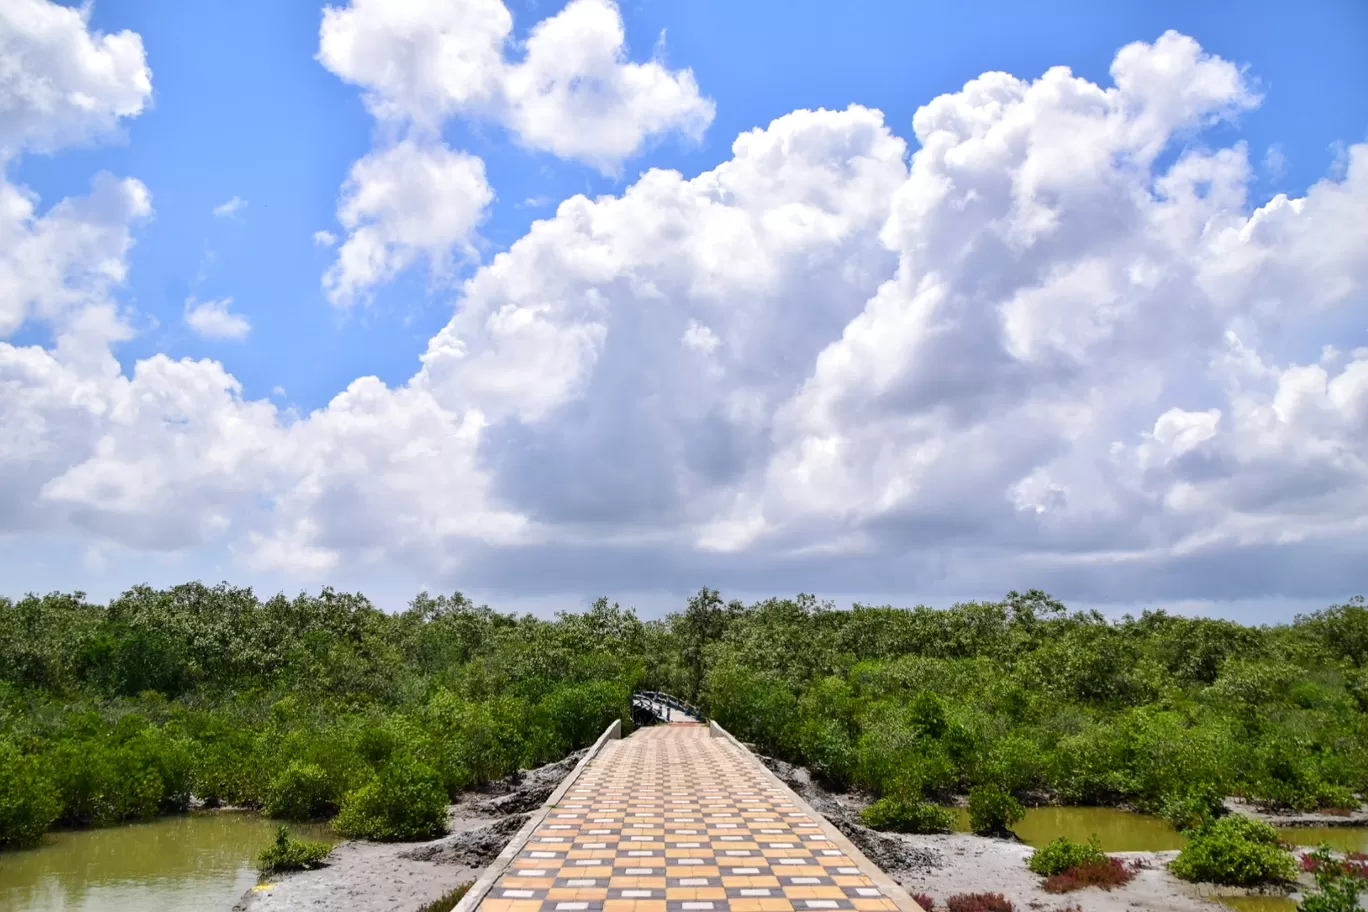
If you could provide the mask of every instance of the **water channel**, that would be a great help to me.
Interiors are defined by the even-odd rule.
[[[0,853],[0,912],[147,912],[152,909],[182,912],[226,912],[257,879],[254,856],[274,838],[276,823],[250,813],[206,811],[116,827],[51,833],[38,848]],[[294,834],[336,842],[326,825],[292,826]]]

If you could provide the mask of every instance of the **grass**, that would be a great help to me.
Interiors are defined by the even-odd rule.
[[[468,881],[458,886],[440,898],[421,907],[417,912],[451,912],[473,885],[474,881]]]

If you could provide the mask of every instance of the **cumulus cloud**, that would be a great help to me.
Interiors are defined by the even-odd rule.
[[[186,301],[184,317],[186,324],[196,333],[205,338],[227,340],[244,340],[251,330],[250,322],[245,316],[231,311],[232,298],[199,302],[191,298]]]
[[[722,585],[750,588],[945,588],[962,593],[1039,584],[1096,599],[1317,593],[1350,579],[1368,539],[1368,351],[1342,328],[1368,294],[1368,239],[1357,227],[1368,204],[1368,145],[1347,148],[1343,172],[1255,209],[1246,195],[1254,174],[1245,147],[1204,148],[1200,132],[1259,102],[1244,72],[1173,33],[1119,51],[1107,87],[1055,67],[1033,80],[992,72],[924,105],[913,119],[916,153],[870,108],[796,111],[737,137],[728,160],[696,176],[652,169],[617,196],[570,198],[462,284],[456,314],[429,343],[417,375],[395,387],[366,376],[307,416],[244,398],[239,383],[216,362],[146,358],[127,376],[84,319],[106,314],[139,207],[134,185],[110,182],[110,199],[60,234],[68,257],[28,256],[18,321],[60,318],[78,345],[0,348],[0,451],[0,516],[9,531],[58,526],[151,549],[225,541],[245,566],[319,577],[338,567],[391,566],[469,586],[580,588]],[[437,263],[465,248],[489,198],[482,171],[433,140],[414,136],[375,151],[354,168],[341,205],[348,233],[328,287],[345,300],[419,259]],[[400,54],[382,96],[416,111],[446,79],[485,93],[458,70],[484,66],[478,30],[452,30],[437,73]],[[40,235],[43,221],[13,192],[17,238]],[[506,36],[496,6],[486,6],[491,34]]]
[[[348,305],[367,289],[387,281],[420,257],[439,275],[447,270],[455,253],[473,254],[472,244],[477,226],[493,198],[482,160],[435,143],[425,144],[410,140],[367,156],[354,164],[344,188],[338,214],[349,235],[338,250],[338,259],[324,278],[324,286],[333,303]]]
[[[138,115],[151,99],[151,79],[140,36],[127,30],[110,35],[90,31],[87,26],[88,8],[59,5],[48,0],[9,0],[0,9],[0,161],[24,150],[46,151],[99,137],[113,130],[119,119]]]
[[[510,60],[507,51],[513,26],[512,16],[501,0],[354,0],[349,6],[326,8],[320,33],[319,61],[343,79],[363,87],[368,108],[381,120],[411,122],[432,133],[456,113],[488,118],[505,125],[522,144],[612,171],[624,160],[637,154],[651,137],[673,131],[696,139],[713,119],[714,105],[702,96],[690,70],[670,70],[657,58],[641,64],[627,60],[621,12],[612,0],[572,0],[559,13],[534,25],[519,63]]]
[[[247,201],[237,196],[233,196],[232,198],[217,206],[212,210],[212,214],[217,218],[223,218],[230,217],[245,209],[247,205]]]

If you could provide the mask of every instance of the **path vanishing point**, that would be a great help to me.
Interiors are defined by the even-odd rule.
[[[714,724],[676,723],[644,728],[619,741],[611,729],[564,789],[547,804],[543,816],[513,842],[462,908],[490,912],[821,912],[829,909],[868,912],[919,912],[919,905],[759,762],[754,755]]]

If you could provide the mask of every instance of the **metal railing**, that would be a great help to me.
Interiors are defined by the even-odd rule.
[[[687,720],[707,723],[708,717],[698,706],[668,694],[655,691],[639,691],[632,694],[632,706],[646,711],[657,720],[667,722],[672,720],[672,713],[685,716]]]

